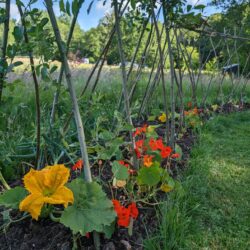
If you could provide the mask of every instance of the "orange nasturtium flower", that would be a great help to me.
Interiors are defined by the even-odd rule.
[[[145,165],[143,166],[149,167],[153,164],[152,159],[154,156],[146,155],[145,155],[143,160],[144,160],[143,164]]]
[[[25,199],[20,202],[19,209],[22,211],[26,211],[30,213],[33,219],[38,220],[42,208],[44,204],[63,204],[66,208],[68,205],[68,203],[73,203],[74,199],[72,191],[64,186],[67,182],[69,177],[70,172],[68,168],[61,164],[52,166],[48,166],[40,171],[31,169],[23,178],[25,187],[30,193]]]

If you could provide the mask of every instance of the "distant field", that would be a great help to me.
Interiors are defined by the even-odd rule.
[[[250,91],[249,84],[249,80],[242,77],[238,78],[231,78],[228,76],[223,77],[221,73],[203,71],[199,78],[197,74],[194,78],[198,78],[197,93],[198,103],[201,103],[207,94],[207,103],[220,102],[222,98],[224,102],[236,99],[238,100],[241,96],[241,90],[245,84],[246,88],[245,99],[248,98]],[[112,98],[114,102],[118,101],[121,92],[122,84],[122,80],[121,69],[117,66],[112,66],[104,65],[100,74],[96,90],[103,94],[107,94]],[[12,83],[18,80],[19,83],[22,82],[29,85],[28,91],[32,97],[33,93],[33,88],[29,88],[32,83],[32,78],[30,72],[29,59],[26,57],[17,57],[14,61],[22,61],[24,64],[16,68],[14,72],[8,74],[7,82]],[[95,64],[78,64],[70,62],[72,76],[77,92],[80,93],[84,87],[91,72]],[[150,68],[142,72],[135,91],[134,100],[140,103],[146,90],[150,73]],[[158,97],[162,95],[162,86],[160,78],[154,70],[151,80],[158,76],[158,80],[155,86],[155,90],[149,101],[154,102],[153,106],[162,106],[162,100]],[[185,73],[182,80],[184,97],[184,101],[187,102],[191,100],[191,83],[189,74]],[[57,79],[60,66],[60,61],[52,61],[54,62],[49,62],[50,66],[57,65],[58,69],[51,76],[51,81],[43,82],[39,77],[39,82],[42,88],[48,89],[49,88],[54,88],[52,81]],[[137,77],[137,70],[134,68],[128,82],[129,90]],[[96,82],[98,67],[90,82],[87,94],[89,93]],[[168,95],[170,92],[170,73],[166,72],[165,78]],[[39,66],[42,62],[35,58],[35,64]],[[177,88],[175,88],[176,94],[177,96]],[[224,94],[220,97],[220,92]],[[19,96],[19,91],[17,89],[18,94]]]

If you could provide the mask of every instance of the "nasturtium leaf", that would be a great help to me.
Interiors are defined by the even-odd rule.
[[[110,139],[114,138],[114,134],[111,132],[106,130],[104,131],[100,133],[99,133],[98,137],[103,140],[105,141],[112,140]]]
[[[15,188],[8,190],[7,190],[3,193],[0,196],[0,205],[2,205],[8,208],[17,209],[18,209],[19,205],[19,204],[27,195],[28,194],[26,190],[22,187],[15,187]]]
[[[141,185],[145,185],[152,186],[156,185],[160,182],[161,178],[161,168],[157,166],[152,165],[152,166],[148,168],[144,167],[143,167],[139,170],[137,180],[140,186]]]
[[[98,159],[108,160],[112,158],[114,155],[118,159],[122,158],[122,154],[120,148],[121,144],[122,146],[123,140],[120,138],[116,138],[112,140],[111,140],[106,143],[105,142],[105,147],[98,147],[96,151],[97,151],[98,155],[97,156]],[[105,132],[106,136],[109,136],[106,134]]]
[[[95,231],[99,232],[108,231],[104,229],[106,226],[110,226],[114,221],[116,217],[113,206],[112,202],[107,198],[105,193],[102,190],[100,185],[95,182],[87,183],[83,179],[77,178],[67,185],[73,191],[74,197],[74,204],[68,207],[64,210],[60,219],[60,222],[71,229],[75,235],[76,232],[84,235],[89,232]]]
[[[129,175],[128,170],[125,166],[116,161],[114,163],[113,161],[112,168],[112,172],[115,178],[119,180],[124,180],[128,179]]]

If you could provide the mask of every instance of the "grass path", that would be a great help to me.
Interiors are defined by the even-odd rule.
[[[189,168],[183,179],[183,188],[177,192],[171,194],[169,200],[162,208],[163,219],[159,233],[145,242],[146,249],[203,249],[222,250],[226,249],[235,250],[245,250],[250,249],[250,112],[245,112],[223,116],[219,116],[208,122],[202,130],[199,141],[192,151]]]

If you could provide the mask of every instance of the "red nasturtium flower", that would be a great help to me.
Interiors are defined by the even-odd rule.
[[[149,145],[152,151],[153,150],[154,151],[158,149],[156,142],[157,141],[152,138],[150,138]]]
[[[128,227],[130,222],[130,218],[136,219],[138,216],[139,212],[137,208],[135,203],[132,202],[127,208],[121,205],[119,201],[117,200],[112,200],[114,208],[117,214],[118,218],[117,224],[120,226],[127,227]]]
[[[174,158],[179,158],[180,156],[180,154],[178,153],[174,153],[176,154],[172,154],[171,157],[171,158],[176,159]]]
[[[72,168],[73,172],[74,171],[78,169],[81,170],[83,166],[83,160],[81,159],[77,161]]]
[[[150,138],[149,145],[151,149],[151,150],[155,151],[156,150],[161,150],[165,147],[164,146],[163,142],[161,138],[157,140],[155,140],[152,138]]]
[[[144,124],[143,127],[139,127],[135,129],[137,130],[133,133],[133,137],[135,137],[142,134],[142,133],[146,133],[147,128],[147,124]]]
[[[130,174],[134,174],[136,171],[137,170],[129,169],[130,165],[124,161],[122,160],[121,160],[117,162],[120,162],[118,163],[126,167],[127,169],[128,167],[128,173]]]
[[[137,158],[140,158],[142,154],[142,152],[140,151],[145,150],[144,144],[144,140],[139,140],[135,142],[135,151]]]
[[[129,167],[130,165],[124,161],[122,160],[118,161],[119,163],[120,164],[126,166],[124,167]]]
[[[141,149],[143,147],[144,141],[145,140],[139,140],[135,142],[136,148]]]
[[[135,152],[138,159],[139,158],[141,157],[141,153],[139,149],[137,148],[135,148]]]
[[[172,151],[171,147],[167,146],[165,147],[161,150],[161,154],[162,158],[166,158],[169,157]]]
[[[152,159],[154,156],[146,155],[145,154],[143,161],[144,166],[149,167],[153,164]]]
[[[136,130],[133,134],[133,137],[135,137],[141,134],[140,129],[141,128],[136,128]]]
[[[136,204],[137,203],[133,202],[129,205],[128,209],[130,210],[130,216],[134,219],[136,219],[138,217],[139,213],[137,206],[136,208]]]

